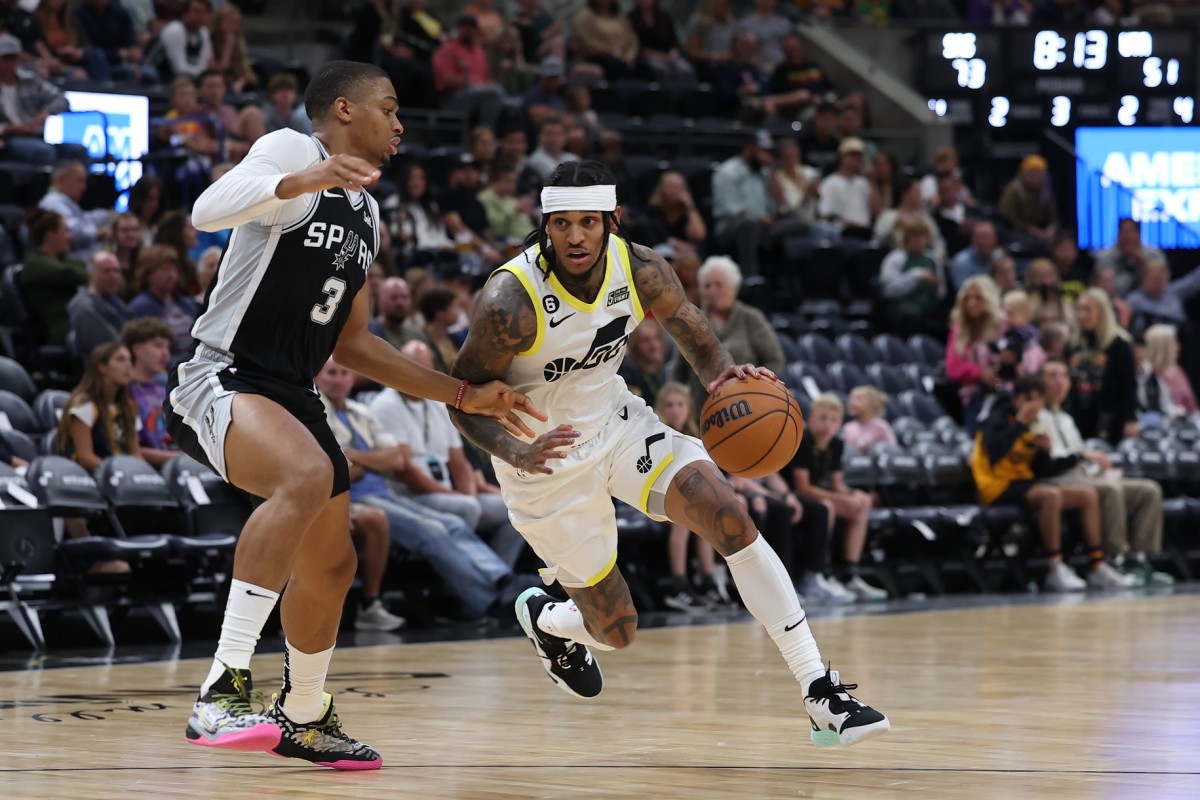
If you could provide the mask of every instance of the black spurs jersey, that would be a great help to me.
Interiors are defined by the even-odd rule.
[[[379,246],[377,203],[370,195],[335,188],[285,201],[273,199],[275,186],[284,175],[307,167],[328,156],[319,140],[286,129],[260,138],[245,161],[211,187],[198,201],[194,213],[197,227],[236,224],[206,299],[205,306],[191,333],[204,345],[232,354],[234,368],[266,374],[307,387],[332,353]],[[224,215],[223,208],[240,207],[245,211]],[[247,220],[246,214],[266,210]]]

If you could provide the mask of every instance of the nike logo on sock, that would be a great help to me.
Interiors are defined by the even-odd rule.
[[[262,594],[254,592],[250,589],[245,590],[246,594],[254,597],[258,597],[266,599],[271,599],[271,595]]]
[[[796,628],[806,620],[806,614],[801,617],[801,619],[791,625],[785,627],[783,632],[790,632]]]

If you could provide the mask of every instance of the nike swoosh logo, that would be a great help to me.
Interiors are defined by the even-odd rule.
[[[248,589],[244,591],[250,596],[257,597],[267,599],[271,599],[269,595],[262,594],[254,592]]]
[[[803,623],[806,619],[806,615],[803,615],[800,620],[789,626],[785,626],[784,632],[789,632],[793,630]]]
[[[574,316],[576,312],[571,313],[559,319],[551,319],[549,322],[549,327],[554,328],[561,324],[570,318]]]

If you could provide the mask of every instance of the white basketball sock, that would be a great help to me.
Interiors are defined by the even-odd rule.
[[[309,654],[296,649],[290,642],[286,642],[281,710],[292,721],[298,723],[312,722],[318,719],[324,710],[324,685],[334,647],[315,653]]]
[[[202,697],[224,673],[226,666],[239,669],[248,669],[262,629],[279,597],[279,593],[234,578],[231,584],[218,645],[210,671],[199,690]]]
[[[583,615],[573,601],[569,601],[549,604],[544,607],[535,623],[539,629],[554,636],[569,639],[601,651],[615,650],[612,646],[596,641],[585,627]]]
[[[763,625],[776,644],[806,695],[810,682],[826,673],[818,647],[811,633],[806,617],[786,569],[777,555],[760,534],[752,544],[725,559],[743,602],[752,615]]]

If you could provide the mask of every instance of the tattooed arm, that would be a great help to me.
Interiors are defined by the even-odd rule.
[[[477,384],[505,378],[516,354],[530,347],[536,337],[536,314],[531,300],[516,276],[502,270],[488,281],[476,301],[467,337],[451,369],[451,376]],[[547,459],[565,457],[565,453],[554,449],[573,443],[577,434],[567,426],[561,426],[544,434],[530,444],[514,438],[496,419],[462,413],[450,407],[451,418],[460,433],[480,448],[517,468],[532,472],[552,473],[545,465]]]

